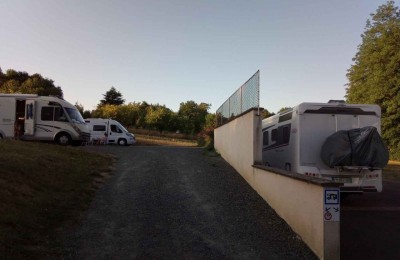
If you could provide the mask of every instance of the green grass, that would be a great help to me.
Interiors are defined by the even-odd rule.
[[[135,136],[138,135],[147,136],[162,137],[171,139],[182,140],[194,140],[194,142],[197,138],[197,135],[193,134],[188,134],[172,132],[164,131],[161,134],[158,130],[143,129],[130,127],[129,130],[130,132],[135,134]]]
[[[12,259],[54,257],[61,252],[54,236],[61,231],[68,225],[73,225],[73,220],[77,220],[80,213],[87,208],[98,186],[98,182],[106,175],[110,173],[113,157],[86,152],[78,147],[65,147],[52,144],[16,141],[0,141],[0,258]]]
[[[136,139],[137,141],[137,145],[146,145],[167,146],[189,146],[194,147],[192,146],[197,146],[197,141],[193,140],[180,139],[167,137],[152,136],[137,134],[135,134]]]

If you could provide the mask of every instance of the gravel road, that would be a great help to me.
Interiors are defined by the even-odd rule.
[[[383,181],[383,191],[380,193],[365,193],[362,195],[352,195],[342,201],[341,208],[341,260],[362,259],[400,259],[400,249],[399,245],[400,237],[400,181]]]
[[[232,167],[219,157],[210,157],[203,154],[203,150],[198,148],[148,146],[132,146],[128,147],[108,146],[93,146],[83,148],[113,154],[118,158],[114,174],[98,192],[83,222],[76,230],[69,233],[66,238],[67,252],[66,259],[159,259],[317,259],[312,252],[290,228],[246,182]]]

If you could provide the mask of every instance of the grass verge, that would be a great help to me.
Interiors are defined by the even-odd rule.
[[[178,139],[172,138],[163,137],[149,136],[145,135],[135,134],[136,139],[137,141],[137,145],[146,145],[167,146],[186,146],[193,147],[197,146],[197,141],[193,140]]]
[[[112,157],[103,155],[86,152],[76,147],[65,147],[52,144],[16,141],[0,141],[0,259],[25,259],[50,258],[57,257],[61,250],[55,235],[60,232],[68,225],[73,225],[73,220],[78,220],[79,214],[87,208],[101,180],[111,172]]]

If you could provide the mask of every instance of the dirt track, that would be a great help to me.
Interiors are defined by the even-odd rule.
[[[121,147],[115,146],[94,146],[85,148],[115,154],[118,158],[114,176],[99,191],[84,221],[79,228],[67,236],[67,259],[125,259],[142,258],[185,259],[189,258],[240,259],[317,259],[308,248],[245,181],[241,176],[219,157],[210,157],[203,155],[202,149],[195,148],[142,146]]]

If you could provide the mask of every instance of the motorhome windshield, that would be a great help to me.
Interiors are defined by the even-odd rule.
[[[128,130],[125,128],[120,124],[118,124],[118,128],[119,126],[123,131],[128,133]]]
[[[85,122],[79,111],[77,109],[69,108],[65,108],[65,109],[67,112],[73,123],[80,123],[85,124]]]

